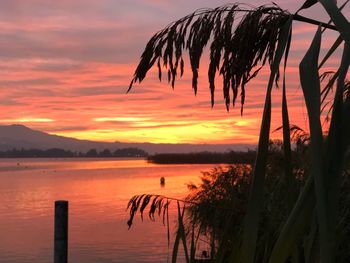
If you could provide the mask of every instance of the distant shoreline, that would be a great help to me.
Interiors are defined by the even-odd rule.
[[[256,151],[240,152],[231,151],[224,153],[210,152],[188,153],[179,153],[157,154],[148,156],[147,161],[151,163],[160,164],[249,164],[254,162],[256,155]]]
[[[98,152],[96,149],[91,149],[85,153],[79,152],[74,152],[57,148],[53,148],[45,150],[35,149],[14,149],[6,151],[0,151],[0,159],[76,159],[81,158],[89,160],[100,159],[108,160],[117,159],[143,159],[150,163],[159,164],[250,164],[254,162],[256,156],[256,152],[251,150],[245,151],[211,152],[207,151],[205,152],[183,153],[163,153],[151,155],[144,151],[137,148],[132,148],[118,149],[113,152],[107,149]]]
[[[75,156],[68,157],[66,156],[58,156],[54,157],[50,156],[41,156],[23,157],[18,157],[14,156],[10,157],[2,157],[1,155],[0,160],[3,159],[93,159],[91,160],[96,159],[142,159],[147,160],[147,157],[128,156],[121,156],[101,157],[97,156],[97,157]]]
[[[101,151],[97,151],[96,149],[90,149],[89,151],[85,152],[65,150],[60,148],[52,148],[44,150],[40,149],[15,149],[3,151],[0,151],[0,158],[146,158],[148,155],[148,153],[140,149],[136,148],[127,148],[117,149],[113,152],[108,149],[105,149]]]

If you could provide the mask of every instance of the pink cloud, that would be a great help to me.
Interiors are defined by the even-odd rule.
[[[217,81],[216,104],[211,108],[207,76],[208,54],[204,54],[200,74],[198,95],[194,96],[191,87],[191,75],[188,67],[183,79],[178,80],[174,91],[166,82],[158,83],[156,69],[152,70],[141,85],[136,85],[129,94],[125,94],[143,48],[152,34],[174,20],[183,16],[199,7],[215,7],[221,5],[223,1],[183,1],[165,1],[151,0],[115,1],[109,0],[99,1],[87,0],[50,2],[42,0],[19,1],[15,0],[0,2],[0,15],[4,16],[0,24],[0,82],[1,94],[0,103],[1,119],[8,123],[24,120],[27,126],[58,134],[86,138],[91,137],[113,141],[125,139],[129,133],[129,140],[141,141],[166,140],[167,136],[173,141],[190,142],[206,142],[207,138],[211,138],[211,142],[256,142],[260,123],[266,87],[269,71],[267,67],[262,70],[259,77],[248,85],[244,113],[241,118],[239,100],[234,109],[227,113],[223,102],[220,76]],[[314,34],[315,27],[296,24],[287,75],[291,122],[307,128],[306,112],[299,83],[298,65]],[[273,130],[281,125],[281,90],[274,89],[273,94]],[[339,53],[329,60],[324,70],[332,69],[338,63]],[[295,11],[295,1],[279,1],[280,5]],[[331,45],[335,35],[329,32],[330,40],[324,41],[323,52]],[[106,118],[104,122],[95,122],[96,118]],[[308,10],[305,14],[318,16]],[[41,122],[36,120],[53,120],[50,122]],[[251,1],[255,6],[261,3]],[[327,17],[323,15],[322,20],[327,21]]]

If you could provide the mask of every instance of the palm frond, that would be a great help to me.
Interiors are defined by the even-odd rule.
[[[223,94],[227,110],[229,110],[230,104],[234,105],[240,90],[241,104],[243,108],[245,97],[245,85],[256,76],[263,65],[267,62],[271,64],[274,57],[277,41],[279,37],[281,27],[290,16],[288,12],[275,5],[258,7],[248,12],[244,10],[237,4],[231,4],[212,9],[201,9],[171,24],[154,35],[147,44],[133,78],[128,91],[132,88],[134,83],[143,81],[148,71],[157,63],[159,73],[158,77],[161,81],[163,68],[167,70],[168,80],[174,88],[176,77],[183,75],[184,67],[183,51],[188,50],[192,73],[192,86],[195,94],[197,93],[198,79],[199,75],[198,71],[201,57],[205,47],[210,41],[210,61],[208,74],[212,106],[214,102],[215,79],[218,72],[223,78]],[[237,15],[246,12],[239,21]]]

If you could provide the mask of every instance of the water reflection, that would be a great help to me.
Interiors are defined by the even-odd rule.
[[[162,224],[161,219],[153,223],[147,220],[141,224],[138,216],[132,229],[128,232],[126,223],[128,216],[125,209],[128,199],[135,194],[145,193],[160,194],[175,197],[182,197],[187,193],[186,183],[199,181],[200,170],[209,170],[213,165],[154,165],[143,160],[95,159],[23,159],[19,160],[11,159],[1,159],[0,164],[0,230],[2,234],[0,241],[0,250],[1,260],[8,263],[27,262],[52,262],[53,228],[53,205],[55,200],[62,199],[69,200],[69,258],[71,262],[166,262],[167,254],[166,228]],[[161,177],[167,178],[165,187],[161,187],[160,182]]]

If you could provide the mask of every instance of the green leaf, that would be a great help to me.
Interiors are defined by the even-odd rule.
[[[334,99],[332,116],[327,143],[327,147],[324,171],[325,169],[325,179],[327,187],[327,208],[329,224],[329,237],[331,245],[331,256],[335,256],[336,233],[336,229],[338,210],[338,205],[341,183],[341,176],[344,162],[345,154],[347,150],[347,141],[344,137],[344,133],[346,134],[346,129],[343,124],[344,123],[349,122],[348,114],[344,115],[343,108],[344,110],[343,95],[345,80],[349,68],[350,58],[350,52],[349,45],[346,44],[344,48],[341,64],[339,68],[339,76],[337,82],[337,87]]]
[[[284,226],[283,227],[270,256],[269,263],[276,263],[285,262],[291,254],[292,254],[293,250],[303,234],[305,229],[310,223],[314,209],[315,204],[314,185],[313,177],[309,177],[304,187],[302,192]]]
[[[321,39],[321,31],[319,27],[311,45],[305,56],[300,64],[300,77],[306,103],[308,110],[311,138],[312,163],[311,174],[292,212],[282,230],[272,251],[269,263],[285,262],[292,253],[303,233],[305,228],[309,223],[315,203],[314,182],[314,177],[319,176],[318,180],[322,179],[322,171],[321,167],[322,163],[322,146],[323,142],[322,135],[322,131],[320,121],[320,85],[317,65]]]
[[[314,218],[313,222],[310,227],[311,229],[309,235],[306,237],[303,245],[304,249],[304,257],[305,263],[311,263],[313,262],[315,246],[316,246],[317,232],[317,219],[315,215]]]
[[[299,67],[300,71],[300,78],[303,92],[309,116],[310,122],[315,122],[315,124],[310,124],[310,132],[312,132],[311,129],[319,133],[323,133],[321,127],[315,127],[319,121],[320,113],[320,82],[319,77],[318,68],[317,64],[320,50],[321,38],[321,28],[319,27],[309,49],[302,60]]]
[[[341,12],[341,10],[337,7],[336,2],[337,1],[331,0],[319,0],[319,1],[323,6],[327,12],[335,26],[336,26],[343,39],[350,45],[350,28],[348,20],[345,17]]]
[[[280,35],[275,55],[274,60],[271,66],[271,72],[267,90],[263,116],[259,138],[258,151],[253,174],[252,183],[248,205],[247,212],[244,223],[243,235],[243,239],[240,262],[249,263],[254,261],[258,229],[261,209],[262,209],[264,184],[267,159],[271,117],[271,92],[274,82],[279,70],[279,66],[288,42],[292,20],[290,17],[285,23],[281,29]]]
[[[270,258],[269,263],[281,262],[285,262],[292,253],[294,248],[304,233],[304,229],[308,226],[312,217],[312,212],[316,202],[314,191],[314,180],[312,175],[308,180],[292,212],[282,230],[275,245]],[[311,47],[301,66],[302,82],[304,83],[303,87],[308,106],[313,113],[311,115],[313,116],[314,122],[319,123],[319,89],[318,73],[316,67],[317,63],[317,55],[319,47],[320,35],[318,30],[318,32]],[[322,137],[321,131],[320,127],[318,129],[318,137]],[[319,145],[322,145],[322,140],[320,139]],[[308,250],[308,256],[310,253],[310,247]],[[315,133],[314,128],[312,128],[313,134]],[[315,136],[311,139],[315,141]],[[322,164],[318,163],[320,168]],[[313,154],[315,154],[315,150],[313,150]],[[322,157],[318,155],[318,159]],[[320,154],[321,150],[317,152]],[[315,177],[315,172],[313,172],[313,173]],[[315,125],[320,126],[319,124]]]
[[[321,62],[318,67],[320,69],[325,63],[329,58],[337,49],[342,42],[343,42],[343,39],[340,35],[335,41],[332,46],[328,51],[327,53]]]
[[[325,106],[324,103],[327,98],[329,93],[332,89],[335,82],[339,75],[339,69],[332,77],[328,82],[323,89],[321,93],[322,98],[321,99],[321,105],[323,105],[323,107],[321,111],[322,112]]]
[[[302,10],[305,9],[307,9],[314,5],[319,1],[316,0],[306,0],[302,6],[300,7],[296,13],[297,13]]]
[[[192,225],[191,234],[191,239],[190,256],[190,263],[193,263],[195,260],[196,245],[195,234],[195,224],[193,221]]]
[[[311,159],[311,167],[310,172],[313,177],[315,182],[316,204],[317,216],[319,227],[320,251],[323,262],[332,262],[332,258],[329,228],[329,217],[327,213],[327,200],[326,202],[327,191],[323,167],[323,139],[322,128],[320,118],[320,85],[318,69],[318,60],[321,42],[321,28],[319,27],[309,49],[300,64],[300,77],[302,89],[303,91],[309,119]]]
[[[180,239],[180,234],[178,230],[176,235],[174,244],[172,254],[172,263],[176,263],[177,259],[177,256],[179,247]]]
[[[183,220],[185,209],[185,207],[181,210],[179,201],[177,201],[178,213],[178,228],[174,244],[173,252],[172,257],[172,263],[176,263],[177,259],[177,255],[178,253],[180,240],[182,241],[184,249],[186,261],[188,263],[190,262],[189,255],[187,247],[185,230],[184,227]]]
[[[288,203],[289,208],[293,208],[292,207],[295,201],[296,191],[296,185],[295,178],[292,172],[291,149],[290,127],[288,109],[286,91],[286,69],[287,63],[290,47],[292,36],[292,26],[290,30],[287,46],[285,53],[285,57],[283,75],[283,81],[282,104],[282,114],[283,132],[284,154],[284,182],[287,190],[286,195],[286,200]]]

